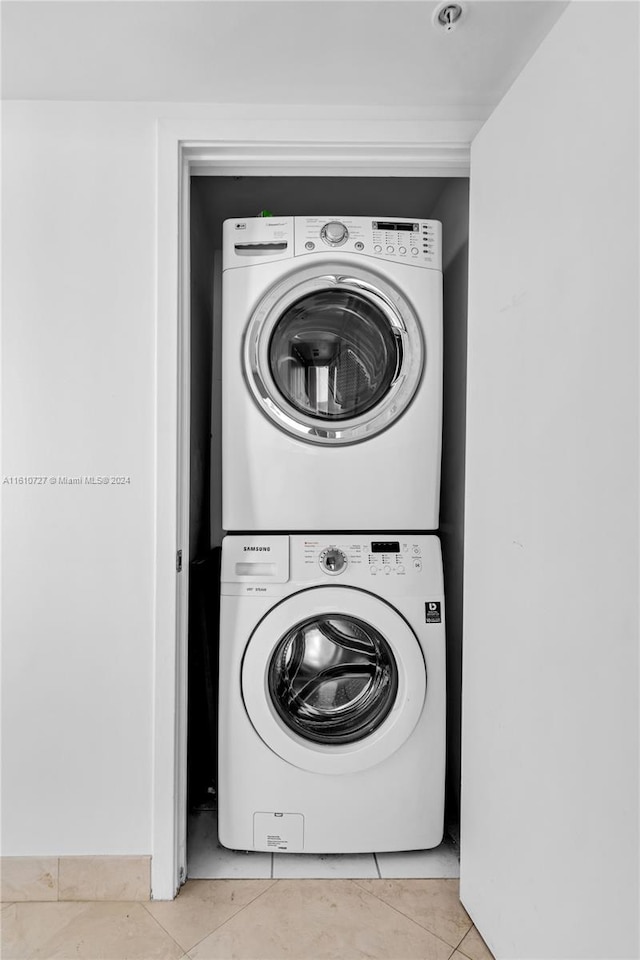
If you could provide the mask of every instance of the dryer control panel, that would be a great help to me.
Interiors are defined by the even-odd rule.
[[[441,270],[441,226],[440,221],[402,218],[368,217],[336,217],[295,217],[294,222],[295,239],[294,248],[296,256],[313,253],[325,254],[330,251],[358,254],[394,262],[405,262],[421,267]]]
[[[272,262],[308,255],[332,256],[338,258],[344,255],[362,257],[442,271],[442,227],[440,221],[412,218],[337,216],[322,216],[273,217],[229,219],[223,223],[223,269],[248,267],[259,262]]]

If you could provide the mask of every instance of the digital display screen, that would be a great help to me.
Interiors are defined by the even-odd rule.
[[[419,230],[419,225],[414,223],[385,222],[377,221],[373,223],[373,229],[376,230],[398,231],[415,232]]]
[[[371,543],[371,553],[400,553],[400,545],[398,541],[375,541]]]

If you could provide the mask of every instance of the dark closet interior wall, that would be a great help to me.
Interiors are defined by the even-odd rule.
[[[449,822],[459,822],[461,759],[461,708],[464,535],[464,490],[465,468],[468,267],[469,182],[465,179],[451,179],[441,194],[431,216],[443,222],[443,287],[444,353],[443,384],[443,448],[440,516],[440,534],[443,551],[447,632],[447,815]]]
[[[191,182],[190,254],[191,270],[191,291],[190,434],[190,515],[189,560],[207,556],[210,545],[210,465],[211,401],[213,354],[213,285],[212,278],[215,244],[215,236],[209,218],[209,208],[202,198],[203,187],[202,178],[195,177]]]
[[[191,324],[190,377],[190,495],[189,574],[188,683],[188,748],[187,769],[188,799],[191,807],[207,804],[215,787],[217,758],[217,625],[218,593],[217,554],[210,549],[211,512],[210,508],[211,462],[210,458],[211,400],[213,369],[213,291],[212,273],[215,253],[214,234],[208,215],[208,206],[201,199],[201,180],[195,177],[191,182],[190,253],[191,270],[190,287]]]

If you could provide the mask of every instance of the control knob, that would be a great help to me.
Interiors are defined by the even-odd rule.
[[[336,575],[343,572],[347,565],[347,558],[343,551],[336,548],[327,548],[320,553],[319,562],[323,571],[331,575]]]
[[[342,244],[348,239],[348,231],[345,225],[338,221],[331,221],[323,226],[320,233],[322,240],[332,246],[337,246]]]

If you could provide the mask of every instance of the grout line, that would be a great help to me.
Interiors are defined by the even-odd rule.
[[[360,887],[361,890],[379,900],[379,902],[389,907],[396,912],[428,934],[438,940],[451,950],[447,960],[449,960],[458,947],[452,945],[432,930],[425,926],[412,916],[403,912],[391,903],[379,896],[374,892],[364,887]],[[351,881],[360,886],[357,879]],[[470,960],[470,958],[465,957],[465,960]]]
[[[201,943],[214,933],[215,933],[222,929],[225,925],[233,920],[244,910],[255,902],[267,892],[278,880],[273,880],[266,888],[259,893],[229,917],[223,922],[217,926],[189,948],[185,955],[190,956],[189,951],[196,949]],[[261,879],[263,883],[267,878],[248,878],[255,880]]]
[[[465,940],[469,933],[473,928],[473,922],[472,925],[463,935],[458,943],[456,947],[456,950],[460,950],[461,954],[464,951],[461,951],[461,946],[464,940]]]
[[[456,948],[463,956],[465,960],[470,960],[469,956],[464,951],[462,948],[462,945],[464,941],[474,929],[482,941],[484,945],[489,952],[489,956],[493,957],[493,955],[489,949],[481,935],[475,926],[475,925],[472,921],[472,924],[468,931],[463,936]]]
[[[362,887],[366,892],[377,898],[380,902],[385,904],[390,907],[401,915],[410,920],[418,926],[450,947],[451,944],[414,917],[404,912],[394,905],[372,890]],[[473,926],[473,922],[469,916],[470,927],[464,933],[457,946],[452,946],[452,952],[456,951]],[[455,878],[424,878],[428,880],[434,879],[441,880],[457,879]],[[470,958],[465,957],[465,960],[470,960]],[[411,879],[421,879],[419,878],[408,878]],[[353,882],[357,883],[359,881],[355,880]]]
[[[155,923],[170,939],[178,948],[179,950],[183,951],[183,955],[186,955],[187,951],[179,944],[171,934],[155,916],[151,912],[146,905],[154,901],[131,901],[134,903],[139,903],[145,910],[147,914]],[[174,901],[166,901],[170,903]],[[156,902],[162,902],[161,900]]]
[[[382,879],[382,876],[379,864],[376,853],[373,853],[374,862],[378,876],[379,879]]]

